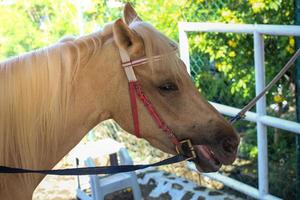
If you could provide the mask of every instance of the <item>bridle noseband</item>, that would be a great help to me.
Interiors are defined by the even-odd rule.
[[[150,58],[143,58],[131,61],[130,57],[125,49],[119,47],[119,51],[121,59],[122,67],[124,68],[129,84],[129,88],[131,107],[135,135],[139,138],[141,138],[141,134],[140,129],[137,104],[136,96],[141,101],[156,124],[157,124],[158,128],[162,130],[167,136],[174,145],[176,150],[178,154],[181,154],[189,158],[186,160],[196,159],[196,154],[191,142],[189,139],[179,141],[174,132],[165,122],[158,113],[155,109],[153,105],[143,92],[141,86],[136,78],[135,73],[133,67],[145,64],[151,61],[158,61],[162,59],[165,55],[160,55],[154,56]],[[173,53],[176,51],[172,52]]]

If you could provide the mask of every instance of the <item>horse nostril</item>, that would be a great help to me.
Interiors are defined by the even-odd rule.
[[[228,138],[227,138],[223,140],[222,145],[224,151],[231,154],[236,152],[237,147],[237,143],[234,141]]]

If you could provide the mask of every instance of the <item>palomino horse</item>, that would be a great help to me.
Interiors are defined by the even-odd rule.
[[[230,164],[235,160],[239,138],[232,126],[206,101],[199,94],[188,74],[182,61],[173,52],[177,45],[148,24],[141,21],[132,7],[128,3],[124,10],[124,23],[121,19],[106,26],[103,31],[98,32],[70,41],[60,42],[49,47],[25,54],[0,63],[0,165],[36,169],[50,169],[82,139],[85,134],[100,122],[112,118],[118,122],[128,133],[134,133],[133,118],[131,114],[131,106],[128,81],[121,63],[119,49],[124,49],[132,61],[143,57],[152,58],[158,55],[165,55],[159,60],[152,59],[148,62],[135,67],[134,71],[144,93],[179,140],[190,139],[198,155],[194,160],[200,171],[206,172],[217,171],[224,164]],[[0,198],[6,200],[31,199],[34,190],[44,176],[29,174],[0,174]],[[155,147],[172,154],[176,154],[175,148],[165,133],[158,128],[141,101],[137,101],[141,136],[148,141]]]

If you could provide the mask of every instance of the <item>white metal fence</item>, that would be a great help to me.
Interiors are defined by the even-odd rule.
[[[190,64],[188,40],[187,32],[207,32],[240,33],[252,34],[254,39],[254,56],[256,88],[256,94],[259,94],[265,88],[264,43],[263,35],[300,36],[300,26],[284,25],[262,25],[234,24],[212,23],[183,22],[179,24],[179,31],[180,53],[181,58],[185,63],[190,73]],[[300,123],[298,123],[273,117],[266,115],[266,98],[262,97],[256,104],[256,113],[247,111],[245,120],[249,121],[256,122],[257,126],[258,163],[258,189],[217,173],[209,173],[204,175],[221,182],[230,187],[252,197],[259,199],[280,199],[269,194],[268,185],[268,161],[267,138],[267,126],[273,127],[289,131],[300,135]],[[212,102],[210,103],[220,112],[229,116],[235,116],[240,110],[240,109]],[[189,166],[193,169],[195,167]]]

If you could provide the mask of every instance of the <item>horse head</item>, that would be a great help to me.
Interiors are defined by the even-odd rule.
[[[121,65],[121,61],[118,49],[125,49],[132,61],[144,58],[149,58],[149,62],[142,63],[142,64],[133,68],[137,79],[144,93],[153,105],[158,113],[174,133],[179,140],[190,139],[197,155],[194,161],[200,171],[207,172],[216,171],[220,168],[222,164],[230,164],[235,160],[239,141],[239,137],[233,127],[225,120],[221,114],[202,97],[190,78],[185,66],[176,53],[177,44],[169,39],[146,22],[142,21],[130,4],[126,4],[124,11],[124,21],[120,19],[115,22],[108,27],[111,37],[107,44],[107,52],[118,56],[106,58],[108,62],[113,60],[114,71],[118,73],[116,80],[118,83],[118,95],[122,97],[116,101],[111,108],[112,116],[124,129],[130,133],[134,134],[133,118],[131,114],[129,91],[127,78]],[[141,101],[138,101],[139,125],[142,138],[146,139],[153,146],[167,153],[176,154],[175,146],[170,141],[170,140],[162,130],[158,128]],[[159,60],[155,60],[154,56],[164,55]]]

